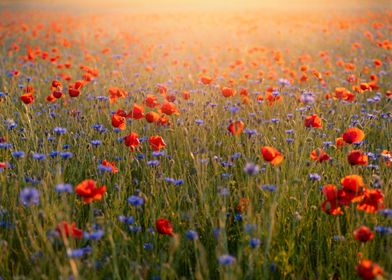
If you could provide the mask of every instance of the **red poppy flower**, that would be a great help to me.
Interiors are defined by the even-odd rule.
[[[189,100],[191,96],[189,92],[190,91],[183,91],[182,94],[183,99],[185,100]]]
[[[339,198],[339,202],[344,205],[347,205],[352,202],[357,202],[361,197],[362,193],[362,189],[364,186],[363,180],[361,176],[357,175],[349,175],[341,179],[341,183],[343,187],[342,192],[342,193]]]
[[[133,110],[128,113],[127,117],[130,118],[137,120],[144,118],[144,107],[140,105],[136,104],[134,104],[132,109]]]
[[[374,263],[370,260],[363,260],[356,266],[356,270],[359,276],[364,280],[371,280],[375,279],[378,275],[382,275],[383,274],[383,270],[377,265],[379,264]]]
[[[200,80],[203,84],[207,85],[211,83],[213,79],[211,77],[207,76],[202,76],[200,79]]]
[[[34,97],[32,93],[24,93],[26,94],[22,94],[20,97],[21,101],[25,104],[27,104],[27,105],[32,103],[34,101]]]
[[[378,211],[379,209],[383,209],[384,207],[384,203],[383,205],[384,200],[384,196],[380,190],[375,190],[365,189],[361,198],[357,206],[357,209],[362,210],[368,213],[374,213]]]
[[[119,128],[121,130],[125,130],[126,126],[126,121],[125,117],[124,117],[119,114],[116,113],[112,115],[112,117],[111,122],[113,127]]]
[[[156,96],[151,94],[147,94],[146,98],[143,103],[144,104],[148,107],[150,108],[154,108],[158,106],[159,106],[159,102],[158,104],[157,99],[158,97]]]
[[[168,102],[164,102],[166,103],[163,103],[160,109],[161,112],[167,115],[178,114],[180,114],[179,113],[174,103]]]
[[[59,99],[63,97],[65,95],[60,91],[53,91],[53,93],[52,93],[55,98]]]
[[[164,148],[166,145],[162,137],[158,135],[154,136],[151,136],[149,139],[150,146],[152,150],[156,151],[160,151],[160,149]]]
[[[61,91],[62,89],[62,84],[61,82],[57,80],[53,80],[51,86],[51,90],[57,90]]]
[[[231,97],[235,95],[236,93],[236,91],[232,88],[226,87],[222,87],[221,92],[224,97]]]
[[[109,89],[109,97],[110,103],[114,103],[118,98],[123,98],[127,96],[127,94],[124,90],[117,87],[112,87],[110,88]]]
[[[340,206],[338,202],[338,199],[339,193],[336,187],[336,186],[330,184],[323,187],[322,192],[324,195],[326,199],[322,204],[321,207],[322,211],[328,214],[333,215],[342,215],[343,213]]]
[[[373,239],[374,238],[374,234],[369,228],[365,226],[361,226],[354,231],[354,235],[355,239],[362,242],[366,242]]]
[[[306,117],[305,122],[305,126],[307,127],[322,128],[322,122],[321,118],[316,115],[317,114],[312,114],[314,115],[308,116]]]
[[[138,134],[134,133],[135,132],[130,132],[130,134],[128,136],[124,137],[124,142],[126,146],[130,147],[132,152],[134,151],[137,146],[139,146],[140,142],[139,137],[138,139]]]
[[[81,239],[83,236],[83,231],[75,226],[75,223],[70,224],[65,221],[62,221],[57,225],[56,229],[60,236],[63,237],[63,236],[68,238],[70,236],[74,238]]]
[[[262,155],[265,161],[269,162],[273,165],[277,165],[281,163],[282,162],[284,157],[281,154],[278,150],[273,147],[265,146],[261,148]]]
[[[80,94],[80,90],[83,86],[85,82],[79,80],[74,83],[71,83],[69,84],[68,93],[70,96],[71,97],[78,97]]]
[[[158,218],[156,222],[156,229],[158,232],[159,233],[165,235],[173,235],[173,227],[169,220],[162,218]]]
[[[230,123],[230,124],[227,129],[233,135],[240,135],[244,129],[245,127],[244,123],[241,121],[237,121]]]
[[[322,163],[320,162],[326,161],[330,159],[329,155],[323,150],[320,148],[316,148],[318,149],[313,150],[310,155],[313,160]]]
[[[115,174],[116,173],[118,173],[118,168],[116,167],[114,162],[110,162],[106,160],[103,160],[102,163],[103,166],[109,167],[111,168],[111,172]]]
[[[342,137],[338,137],[337,139],[336,137],[336,141],[335,144],[336,142],[336,147],[339,148],[343,147],[344,146],[348,144],[343,140],[343,139]]]
[[[365,138],[365,136],[364,132],[360,129],[354,127],[352,128],[348,128],[344,134],[342,136],[344,141],[349,144],[360,142]]]
[[[351,151],[350,151],[347,157],[348,161],[351,165],[368,165],[368,156],[365,154],[360,150],[353,150]]]
[[[153,111],[151,111],[145,115],[145,118],[147,122],[152,123],[157,122],[160,118],[160,114],[157,113]]]
[[[93,201],[97,200],[101,200],[103,196],[106,191],[106,186],[97,187],[95,181],[91,179],[87,179],[80,183],[76,186],[75,191],[78,195],[82,197],[84,202],[86,203],[90,203]]]

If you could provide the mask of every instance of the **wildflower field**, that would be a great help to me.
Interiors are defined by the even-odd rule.
[[[122,5],[116,8],[106,5],[50,4],[44,1],[22,4],[17,1],[0,5],[0,279],[356,279],[392,279],[392,6],[390,1],[360,2],[322,6],[302,4],[301,8],[279,6],[245,5],[246,1],[232,1],[215,6],[208,1],[194,9],[175,5],[175,1],[161,9],[157,2],[140,8]]]

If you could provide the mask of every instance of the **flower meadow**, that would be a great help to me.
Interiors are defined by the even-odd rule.
[[[391,279],[392,275],[392,11],[389,5],[290,11],[252,9],[155,11],[76,9],[23,7],[11,4],[0,9],[0,279]]]

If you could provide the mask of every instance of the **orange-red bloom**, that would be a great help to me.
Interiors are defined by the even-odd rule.
[[[162,218],[158,218],[156,222],[156,229],[158,232],[159,233],[165,235],[173,235],[173,227],[169,220]]]
[[[70,236],[74,238],[81,239],[83,236],[83,231],[75,226],[75,223],[70,224],[65,221],[61,221],[57,226],[56,229],[58,233],[61,237],[66,237],[68,238]]]
[[[207,84],[206,85],[211,83],[213,79],[211,77],[207,76],[202,76],[200,79],[200,80],[203,84]]]
[[[358,201],[361,197],[362,193],[362,188],[364,187],[364,183],[362,177],[358,175],[348,175],[341,179],[341,183],[343,187],[341,194],[339,196],[339,203],[343,204],[344,205],[348,205],[349,203]]]
[[[329,155],[322,149],[321,148],[317,148],[312,151],[310,155],[313,160],[322,163],[320,162],[326,161],[330,159]]]
[[[130,134],[128,136],[124,137],[124,142],[126,146],[130,147],[132,152],[134,151],[137,146],[139,146],[140,142],[139,137],[138,139],[138,134],[134,133],[135,132],[130,132]]]
[[[114,103],[118,98],[123,98],[127,96],[127,94],[124,90],[117,87],[112,87],[110,88],[109,89],[109,97],[110,103]]]
[[[236,91],[232,88],[226,87],[222,87],[221,91],[223,96],[226,97],[231,97],[235,95],[236,93]]]
[[[316,115],[317,114],[312,114],[314,115],[308,116],[306,117],[305,122],[305,126],[307,127],[322,128],[322,122],[321,118]]]
[[[384,197],[383,193],[379,190],[371,189],[365,189],[361,198],[357,206],[357,209],[362,210],[368,213],[374,213],[378,211],[379,209],[383,209],[384,207]]]
[[[21,95],[20,98],[23,103],[29,105],[27,104],[31,104],[34,100],[34,97],[32,93],[25,93]]]
[[[158,104],[157,99],[158,97],[156,96],[151,94],[147,94],[147,95],[143,103],[148,107],[150,108],[154,108],[158,106],[159,106],[159,102]]]
[[[366,242],[373,239],[374,238],[374,234],[369,228],[365,226],[361,226],[355,230],[353,234],[354,234],[355,239],[362,242]]]
[[[140,105],[136,104],[134,104],[132,110],[128,113],[127,117],[130,118],[137,120],[144,118],[144,107]]]
[[[160,114],[156,113],[158,112],[151,111],[145,115],[145,118],[147,122],[152,123],[157,122],[160,118]]]
[[[178,114],[179,114],[178,110],[175,105],[174,103],[170,102],[166,102],[164,103],[163,103],[160,109],[161,112],[167,115]]]
[[[365,138],[365,135],[363,131],[362,130],[355,127],[351,127],[353,128],[348,128],[346,131],[342,136],[344,141],[349,144],[360,142]]]
[[[330,184],[323,187],[322,192],[326,198],[324,202],[322,203],[321,208],[325,213],[332,215],[342,215],[343,213],[341,209],[340,205],[338,201],[339,192],[336,187],[336,186]]]
[[[125,130],[126,126],[126,121],[125,117],[117,112],[116,113],[112,115],[112,119],[111,120],[112,126],[120,129],[121,130]]]
[[[383,270],[377,265],[379,264],[374,263],[370,260],[363,260],[356,266],[356,270],[359,276],[364,280],[371,280],[375,279],[378,275],[382,275],[383,274]]]
[[[70,83],[69,86],[68,92],[71,98],[72,97],[78,97],[80,95],[80,91],[83,86],[85,82],[80,80],[79,80],[74,83]]]
[[[106,160],[103,160],[102,163],[102,165],[107,167],[111,168],[111,172],[115,174],[116,173],[118,173],[118,169],[115,165],[115,162],[110,162]]]
[[[160,149],[164,148],[166,145],[162,137],[158,135],[154,136],[151,136],[149,139],[150,146],[152,150],[156,151],[160,151]]]
[[[348,161],[351,165],[368,165],[368,156],[365,154],[360,150],[353,150],[349,152],[347,157]]]
[[[265,161],[269,162],[273,165],[277,165],[281,163],[282,162],[284,157],[282,155],[278,150],[273,147],[265,146],[261,148],[262,155]]]
[[[237,121],[230,123],[230,124],[227,129],[233,135],[240,135],[243,131],[245,127],[244,123],[241,121]]]
[[[75,191],[78,195],[82,197],[84,202],[86,203],[90,203],[93,201],[97,200],[101,200],[103,196],[106,191],[106,186],[97,187],[95,181],[91,179],[87,179],[80,183],[76,186]]]

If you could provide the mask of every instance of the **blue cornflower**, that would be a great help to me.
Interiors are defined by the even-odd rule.
[[[230,265],[234,263],[235,262],[235,258],[233,256],[226,254],[227,255],[223,255],[218,258],[219,264],[222,265]]]
[[[319,174],[315,173],[310,173],[309,175],[308,173],[308,178],[313,181],[319,181],[321,180],[321,176]]]
[[[250,136],[252,135],[256,135],[257,134],[257,130],[255,129],[247,129],[247,127],[244,131],[244,133]]]
[[[73,192],[73,188],[71,184],[60,183],[55,186],[55,191],[58,193],[71,193]]]
[[[151,161],[147,161],[147,165],[150,166],[158,166],[160,162],[157,160],[149,160]]]
[[[374,229],[374,231],[380,233],[382,235],[392,234],[392,227],[378,226],[377,225]]]
[[[226,196],[230,195],[230,190],[229,192],[228,188],[221,188],[219,194],[222,196]]]
[[[239,152],[237,152],[235,153],[231,156],[232,161],[233,160],[234,160],[239,158],[243,155]]]
[[[199,237],[197,232],[193,230],[188,230],[186,233],[186,238],[193,241],[193,240],[197,240],[198,238]]]
[[[93,232],[87,233],[89,232],[84,232],[83,237],[85,238],[83,239],[92,240],[99,240],[104,234],[103,230],[99,229],[98,230]]]
[[[179,180],[175,180],[174,185],[176,186],[181,185],[185,182],[184,181],[183,179],[177,179]]]
[[[200,125],[204,124],[204,121],[201,119],[196,119],[195,122],[196,124]]]
[[[275,185],[271,185],[265,184],[263,186],[262,184],[262,189],[266,191],[273,192],[276,190],[276,186]]]
[[[73,155],[73,153],[69,152],[61,152],[60,155],[63,159],[67,159],[72,157]]]
[[[92,139],[91,144],[96,147],[102,144],[102,141],[100,140],[93,140]]]
[[[28,207],[32,205],[38,205],[40,200],[39,198],[40,196],[39,192],[36,188],[32,188],[26,187],[25,188],[21,190],[19,198],[20,198],[20,202],[25,206]]]
[[[69,144],[64,144],[62,147],[63,150],[66,150],[70,148],[72,146]]]
[[[142,231],[142,227],[140,226],[130,226],[128,227],[129,231],[130,231],[134,233],[137,233]]]
[[[247,163],[244,168],[244,172],[249,175],[252,175],[253,176],[258,174],[260,170],[260,168],[257,164],[253,163]]]
[[[110,166],[106,166],[101,164],[99,165],[98,166],[98,170],[104,172],[112,172],[112,167]]]
[[[90,254],[92,252],[92,248],[89,246],[87,246],[82,248],[76,249],[68,249],[67,252],[68,257],[73,258],[80,258],[87,254]]]
[[[127,217],[122,215],[118,217],[118,220],[123,223],[125,223],[129,225],[134,224],[135,220],[133,216],[131,216]]]
[[[251,238],[253,239],[250,239],[249,243],[250,247],[254,249],[255,248],[259,247],[261,243],[260,239],[255,238]]]
[[[153,248],[153,244],[149,242],[145,242],[147,243],[144,243],[143,248],[146,250],[152,250]]]
[[[383,209],[378,211],[379,214],[384,216],[388,218],[392,218],[392,209],[388,209],[390,208],[386,209]]]
[[[37,153],[33,153],[32,155],[33,159],[38,160],[44,160],[46,157],[46,155],[44,154]]]
[[[50,157],[54,158],[58,156],[60,153],[59,151],[54,151],[50,152],[49,156],[50,154]]]
[[[0,143],[0,149],[9,149],[13,147],[12,143],[2,142],[4,143]]]
[[[334,235],[333,237],[334,241],[345,241],[345,237],[341,235]]]
[[[128,198],[128,203],[132,205],[133,206],[140,206],[144,204],[144,199],[138,196],[134,195],[133,195]]]
[[[25,152],[23,151],[14,151],[13,153],[12,151],[12,156],[16,158],[23,158],[25,156]]]
[[[67,129],[65,128],[60,127],[56,127],[53,129],[54,133],[58,134],[56,135],[61,135],[66,133]]]
[[[165,151],[161,150],[163,151],[154,151],[152,152],[152,156],[159,157],[164,156],[165,155]]]

